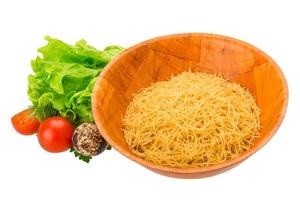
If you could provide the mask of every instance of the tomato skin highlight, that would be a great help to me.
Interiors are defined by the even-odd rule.
[[[30,108],[28,109],[26,109],[15,115],[11,118],[11,121],[14,128],[17,132],[23,135],[31,135],[37,132],[38,129],[40,124],[39,120],[34,116],[34,109]]]
[[[38,140],[43,149],[44,149],[49,152],[53,153],[57,153],[65,151],[69,149],[72,145],[72,136],[74,129],[71,123],[66,119],[62,117],[56,116],[55,117],[51,117],[47,119],[43,122],[41,124],[38,131]]]

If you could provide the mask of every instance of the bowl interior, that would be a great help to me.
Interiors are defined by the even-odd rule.
[[[109,64],[100,76],[95,86],[92,102],[93,108],[93,113],[97,124],[106,140],[117,150],[131,159],[151,168],[158,170],[165,170],[166,168],[155,166],[143,160],[132,153],[128,147],[123,135],[122,119],[128,105],[132,99],[132,95],[142,88],[150,86],[151,83],[168,79],[172,74],[175,75],[188,70],[212,73],[220,73],[228,80],[239,83],[250,91],[255,98],[259,107],[262,111],[261,116],[261,128],[260,132],[261,136],[249,152],[245,156],[233,162],[237,162],[255,152],[271,138],[277,129],[282,119],[285,112],[287,101],[287,86],[283,75],[280,69],[272,59],[261,51],[251,45],[235,39],[217,35],[207,34],[178,34],[154,39],[144,42],[129,49],[120,55]],[[228,165],[233,164],[229,162]]]

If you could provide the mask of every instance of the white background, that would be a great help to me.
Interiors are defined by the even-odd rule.
[[[300,88],[299,84],[300,52],[300,33],[299,29],[300,11],[296,1],[262,1],[258,0],[242,1],[216,1],[212,0],[200,1],[161,1],[156,4],[154,0],[142,1],[117,1],[113,0],[97,1],[63,1],[1,0],[0,7],[0,109],[0,200],[15,199],[131,199],[280,199],[300,199],[300,151],[299,114]],[[111,44],[117,44],[127,47],[152,37],[181,32],[207,32],[227,35],[249,42],[265,51],[280,65],[288,80],[290,96],[287,114],[277,134],[264,148],[239,166],[223,174],[205,179],[187,180],[169,178],[153,173],[124,157],[113,150],[94,158],[89,165],[75,159],[71,153],[51,154],[43,151],[36,140],[36,136],[24,137],[15,132],[10,124],[10,117],[30,105],[27,95],[27,75],[31,72],[30,60],[37,56],[37,48],[45,44],[43,37],[47,34],[71,43],[83,38],[99,49]]]

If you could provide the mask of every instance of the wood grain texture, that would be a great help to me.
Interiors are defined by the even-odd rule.
[[[146,41],[130,48],[113,60],[100,75],[94,88],[92,100],[92,108],[95,121],[103,136],[115,149],[127,157],[151,170],[163,175],[182,178],[196,178],[209,176],[218,174],[235,166],[247,158],[258,150],[269,141],[279,127],[286,111],[288,99],[288,92],[287,83],[282,72],[276,63],[268,56],[260,50],[251,45],[233,38],[211,34],[192,33],[188,34],[180,34],[161,37]],[[130,101],[132,100],[132,94],[136,93],[139,89],[149,86],[153,82],[169,79],[168,78],[173,75],[189,70],[211,73],[220,73],[228,80],[239,83],[243,86],[249,89],[256,99],[258,105],[262,111],[261,118],[261,123],[262,127],[260,132],[261,136],[250,150],[238,158],[224,163],[208,167],[184,169],[158,166],[148,162],[133,154],[129,149],[123,135],[122,118]]]

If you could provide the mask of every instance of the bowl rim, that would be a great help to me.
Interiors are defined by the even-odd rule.
[[[95,119],[95,122],[105,140],[115,149],[120,153],[125,156],[131,160],[140,164],[148,168],[169,173],[190,174],[197,173],[201,173],[208,172],[228,167],[232,165],[237,164],[242,161],[246,159],[255,153],[265,145],[269,142],[279,128],[282,122],[287,110],[288,100],[289,96],[288,87],[287,81],[281,69],[277,63],[268,55],[263,51],[253,45],[241,40],[231,37],[223,35],[217,34],[209,33],[187,32],[189,33],[180,33],[156,37],[139,43],[127,49],[123,52],[114,58],[104,69],[98,77],[95,84],[92,95],[92,112]],[[229,160],[219,164],[204,167],[182,168],[173,167],[156,165],[132,153],[128,152],[123,148],[112,140],[111,139],[108,132],[105,129],[96,113],[97,107],[95,102],[97,101],[97,97],[96,93],[98,92],[101,83],[104,78],[104,76],[117,61],[119,59],[125,55],[129,53],[134,51],[142,46],[146,45],[153,42],[168,38],[184,37],[188,37],[191,36],[195,36],[220,39],[225,39],[236,44],[240,45],[253,50],[257,52],[266,58],[278,72],[280,78],[283,84],[283,99],[284,99],[280,114],[277,119],[275,124],[271,130],[264,139],[260,141],[246,152],[235,159]]]

